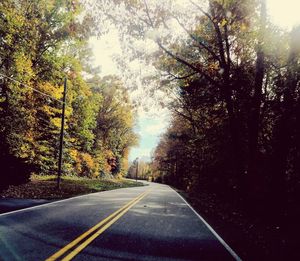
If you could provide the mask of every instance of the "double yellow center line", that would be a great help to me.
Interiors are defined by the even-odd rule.
[[[71,251],[63,258],[60,260],[66,261],[70,260],[86,247],[96,238],[120,218],[132,207],[145,197],[145,196],[151,192],[148,190],[132,200],[109,216],[100,222],[78,237],[57,252],[45,260],[48,261],[52,261],[56,260],[65,254],[66,252]]]

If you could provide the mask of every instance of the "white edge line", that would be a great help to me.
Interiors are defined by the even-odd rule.
[[[242,260],[228,244],[220,237],[217,233],[205,220],[188,202],[174,189],[169,186],[173,191],[179,195],[179,196],[190,208],[198,217],[208,228],[219,241],[233,257],[238,261],[242,261]]]
[[[199,215],[196,211],[180,194],[175,190],[169,186],[189,207],[196,215],[209,229],[218,240],[237,261],[242,261],[242,260],[233,250],[217,233],[204,219],[203,217]],[[77,196],[65,199],[59,200],[57,200],[53,202],[43,204],[36,206],[26,208],[13,211],[5,213],[0,214],[0,217],[8,215],[26,211],[34,209],[48,206],[54,204],[74,199],[96,194],[99,193],[108,192],[113,190],[108,190],[110,191],[104,191]],[[125,189],[129,189],[127,188],[122,188]]]
[[[48,203],[43,203],[39,205],[31,207],[24,208],[0,214],[0,217],[8,215],[13,214],[20,212],[28,211],[34,209],[44,207],[46,207],[50,205],[66,201],[83,197],[91,195],[95,195],[95,194],[107,192],[119,190],[123,189],[136,188],[140,188],[138,187],[130,187],[128,188],[119,188],[111,190],[102,191],[86,194],[73,197],[67,198],[68,199],[55,200],[54,198],[55,201]]]

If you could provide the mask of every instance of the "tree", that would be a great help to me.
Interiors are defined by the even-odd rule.
[[[97,125],[94,131],[96,141],[94,145],[94,149],[97,153],[102,154],[108,166],[106,166],[107,172],[114,175],[126,173],[127,169],[128,154],[130,147],[136,145],[138,138],[133,131],[134,124],[135,124],[132,105],[131,104],[126,90],[121,81],[117,78],[113,76],[106,76],[98,84],[93,87],[93,92],[102,96],[103,99],[96,116]]]
[[[109,92],[94,91],[93,87],[88,82],[88,78],[96,78],[98,70],[91,65],[91,51],[88,45],[88,38],[91,34],[94,24],[87,14],[82,12],[82,5],[77,1],[61,1],[57,0],[45,1],[19,1],[9,0],[0,4],[0,50],[1,54],[0,63],[0,126],[0,143],[1,147],[0,158],[0,164],[5,167],[1,173],[1,182],[3,186],[14,183],[27,182],[32,171],[43,174],[52,174],[56,172],[61,111],[61,104],[63,79],[67,76],[67,94],[64,157],[64,172],[93,177],[97,177],[104,168],[103,161],[114,159],[114,175],[124,172],[129,149],[136,141],[136,137],[132,130],[134,122],[132,111],[125,89],[119,88],[123,95],[115,93],[115,97],[110,96]],[[114,125],[108,128],[108,140],[96,140],[98,124],[101,117]],[[113,113],[102,110],[110,99],[117,106]],[[102,151],[102,148],[94,144],[105,144],[106,154]],[[113,83],[107,83],[106,89],[115,88]],[[118,139],[113,139],[114,135],[120,135]],[[105,154],[104,158],[99,155]]]

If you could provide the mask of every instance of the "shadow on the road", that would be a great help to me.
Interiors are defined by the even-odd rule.
[[[92,245],[85,250],[85,255],[88,256],[87,260],[96,260],[100,257],[110,260],[199,260],[216,261],[220,260],[225,261],[234,259],[224,247],[212,234],[209,230],[195,215],[191,216],[191,210],[184,204],[171,196],[162,201],[161,195],[151,194],[146,202],[142,202],[138,204],[127,213],[125,218],[121,219],[118,223],[110,228],[108,233],[104,233],[94,241]]]
[[[158,192],[149,195],[132,208],[120,219],[96,239],[75,258],[75,260],[195,260],[219,261],[234,260],[232,257],[197,216],[173,193],[166,194]],[[34,252],[43,249],[43,255],[47,258],[87,230],[95,221],[99,219],[99,212],[95,211],[88,215],[76,215],[77,211],[84,212],[84,207],[88,208],[90,205],[85,205],[85,199],[77,199],[76,207],[70,208],[67,213],[65,207],[49,206],[46,217],[42,209],[27,212],[24,216],[20,213],[12,218],[4,217],[1,224],[6,227],[8,235],[13,233],[18,240],[14,243],[19,253],[28,253],[30,248]],[[27,228],[19,219],[31,220],[31,226]],[[120,207],[120,204],[111,209],[111,202],[108,200],[107,204],[112,212]],[[55,226],[51,227],[52,220],[56,221]],[[23,246],[20,242],[32,242]],[[47,225],[52,229],[44,229]],[[66,219],[66,212],[68,217],[73,219]],[[98,202],[95,198],[94,205]],[[65,217],[57,220],[57,217]],[[0,258],[4,254],[0,252]]]
[[[44,204],[49,203],[55,201],[55,200],[36,199],[20,199],[7,198],[3,199],[0,199],[0,214],[3,213],[5,213],[17,210]]]

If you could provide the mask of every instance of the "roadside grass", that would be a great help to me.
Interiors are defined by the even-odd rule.
[[[34,199],[62,199],[85,194],[103,191],[129,187],[143,186],[143,183],[125,179],[95,179],[83,178],[72,176],[66,176],[62,177],[61,188],[58,190],[56,186],[56,176],[52,175],[46,176],[33,175],[30,182],[28,183],[16,186],[10,186],[5,190],[0,193],[0,198],[11,198]]]

